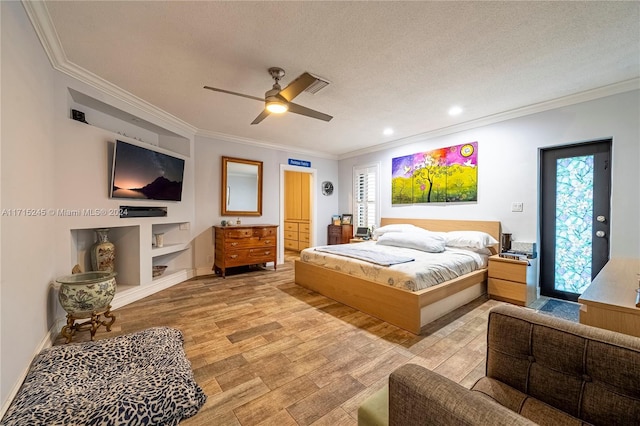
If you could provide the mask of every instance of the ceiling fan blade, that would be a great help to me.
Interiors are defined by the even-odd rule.
[[[329,115],[316,111],[294,103],[290,102],[288,111],[313,118],[319,119],[325,121],[330,121],[333,117]]]
[[[264,109],[254,120],[251,124],[253,124],[251,125],[257,124],[264,120],[270,113],[268,110]]]
[[[289,102],[292,100],[309,86],[316,81],[316,78],[306,72],[299,76],[283,89],[278,93],[283,97]]]
[[[230,94],[238,96],[259,101],[264,102],[264,98],[255,97],[250,95],[247,95],[222,89],[212,87],[208,86],[204,86],[205,89],[207,89],[218,92]]]

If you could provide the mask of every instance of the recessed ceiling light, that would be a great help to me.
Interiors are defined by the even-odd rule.
[[[457,106],[453,106],[448,110],[449,115],[453,116],[461,114],[463,111],[463,109],[461,107]]]
[[[392,128],[388,127],[384,129],[383,132],[384,135],[389,136],[393,134],[394,132],[394,130]]]

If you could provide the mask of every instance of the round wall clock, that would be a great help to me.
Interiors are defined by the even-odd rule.
[[[332,182],[328,181],[324,181],[323,183],[322,181],[322,194],[326,196],[328,196],[332,194],[334,189]]]

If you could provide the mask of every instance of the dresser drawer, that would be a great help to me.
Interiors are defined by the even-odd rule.
[[[299,226],[299,232],[304,232],[309,233],[310,231],[310,227],[309,223],[300,223]]]
[[[297,250],[298,250],[298,241],[296,240],[291,240],[285,239],[284,242],[284,246],[286,249]]]
[[[301,232],[300,231],[298,240],[301,242],[309,243],[309,233],[305,232]]]
[[[287,231],[292,231],[297,232],[299,229],[299,225],[298,223],[290,222],[284,222],[284,230]]]
[[[332,227],[330,228],[329,229],[329,235],[332,236],[337,236],[341,237],[342,235],[342,231],[341,227]]]
[[[239,240],[225,240],[224,245],[226,251],[232,251],[238,249],[248,248],[255,247],[271,247],[275,246],[276,242],[276,238],[254,238],[256,237]]]
[[[285,231],[284,234],[284,238],[287,239],[294,240],[298,240],[298,237],[299,235],[297,231]]]
[[[489,263],[489,274],[491,277],[511,281],[526,283],[527,281],[527,274],[528,270],[532,266],[527,266],[527,262],[497,260],[491,259]]]
[[[275,260],[275,249],[271,247],[262,248],[244,249],[224,253],[225,266],[230,267],[251,264],[269,262]]]
[[[307,242],[301,241],[297,243],[297,248],[298,250],[302,250],[308,248],[309,246],[309,242]]]
[[[253,229],[253,236],[256,237],[262,238],[271,237],[275,238],[277,235],[276,228],[274,227],[257,227]]]
[[[488,278],[488,292],[490,296],[496,296],[502,299],[507,299],[520,305],[524,305],[527,298],[527,285],[525,284],[494,278]]]
[[[249,238],[253,236],[254,230],[251,228],[233,228],[231,229],[226,229],[223,231],[225,239],[240,239]]]

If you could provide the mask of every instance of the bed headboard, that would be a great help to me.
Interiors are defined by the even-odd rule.
[[[418,219],[396,218],[381,218],[381,226],[392,224],[398,224],[405,223],[414,225],[431,231],[444,232],[460,230],[472,230],[486,232],[499,242],[501,241],[501,223],[497,221],[454,220],[444,219]],[[499,247],[495,249],[499,252]]]

